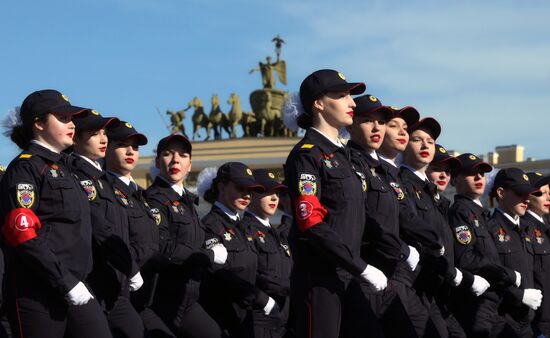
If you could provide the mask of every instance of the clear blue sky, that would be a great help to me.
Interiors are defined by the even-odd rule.
[[[107,116],[113,115],[130,121],[151,140],[142,153],[148,155],[166,130],[155,109],[182,109],[193,96],[200,96],[206,104],[214,93],[221,95],[223,111],[230,109],[225,102],[231,92],[238,92],[249,111],[248,94],[261,86],[259,73],[249,75],[248,71],[273,52],[272,38],[279,33],[286,41],[282,55],[288,66],[288,90],[296,91],[305,75],[319,68],[336,68],[351,80],[367,82],[367,92],[378,96],[386,105],[413,105],[425,116],[434,116],[442,123],[443,131],[439,141],[449,149],[479,153],[491,152],[496,145],[523,144],[529,157],[549,158],[550,98],[550,2],[497,0],[479,1],[359,1],[153,0],[2,1],[0,8],[0,112],[3,116],[12,107],[20,104],[27,94],[37,89],[54,88],[66,94],[73,104],[92,107]],[[0,163],[6,165],[19,150],[5,137],[0,134]]]

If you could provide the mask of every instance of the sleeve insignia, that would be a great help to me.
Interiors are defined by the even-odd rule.
[[[32,184],[26,183],[20,183],[18,184],[17,185],[17,199],[20,206],[24,208],[28,208],[32,207],[33,204],[35,199],[35,194],[34,187]]]
[[[97,196],[97,192],[93,183],[91,180],[82,180],[84,181],[80,181],[80,184],[86,193],[89,201],[93,201],[96,197]]]
[[[456,227],[455,230],[455,235],[458,242],[463,245],[467,245],[471,243],[472,237],[471,231],[467,225],[461,225],[463,226]]]
[[[299,185],[299,189],[300,195],[315,195],[316,193],[316,176],[309,174],[301,174],[300,176]]]

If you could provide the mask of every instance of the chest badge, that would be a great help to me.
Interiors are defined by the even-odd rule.
[[[364,193],[365,192],[367,191],[367,182],[365,174],[362,173],[358,171],[355,171],[356,174],[360,177],[362,185],[362,189]]]
[[[284,250],[287,256],[290,257],[291,255],[290,249],[289,246],[281,243],[280,246],[281,244],[281,246]]]
[[[256,236],[262,244],[265,244],[265,238],[266,234],[261,231],[257,231]]]
[[[327,168],[332,169],[332,168],[336,168],[339,166],[339,162],[335,159],[332,157],[334,157],[334,153],[328,154],[322,153],[323,162]]]
[[[55,178],[64,176],[64,173],[62,172],[57,164],[54,163],[49,165],[50,168],[49,171],[51,177]]]
[[[398,200],[403,200],[405,197],[405,195],[399,184],[395,182],[390,182],[390,185],[394,191]]]
[[[124,206],[128,206],[130,204],[127,196],[118,189],[116,188],[114,188],[114,192],[115,196]]]
[[[497,238],[499,242],[506,242],[510,241],[510,237],[505,231],[502,227],[500,227],[497,233]]]
[[[536,242],[540,245],[541,244],[543,244],[544,240],[544,238],[540,229],[536,228],[534,231],[534,234]]]
[[[151,215],[155,221],[156,225],[159,226],[161,222],[161,216],[160,212],[158,208],[151,208],[153,209],[149,209],[149,211]]]

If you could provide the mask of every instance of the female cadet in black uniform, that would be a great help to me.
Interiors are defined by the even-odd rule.
[[[129,297],[129,292],[138,290],[143,282],[134,258],[130,253],[129,242],[129,229],[128,218],[125,207],[128,202],[126,196],[117,189],[113,187],[115,179],[105,171],[97,161],[104,158],[108,142],[106,130],[120,122],[117,118],[104,118],[94,110],[77,114],[73,120],[76,130],[72,155],[67,160],[69,166],[76,175],[90,202],[92,226],[92,244],[94,264],[93,269],[87,281],[94,292],[107,317],[113,336],[118,337],[144,337],[145,333],[142,321],[130,302]]]
[[[516,276],[513,270],[503,267],[500,263],[497,251],[488,230],[488,224],[490,217],[489,210],[483,207],[480,198],[484,192],[486,184],[485,173],[492,171],[492,167],[470,152],[457,156],[461,164],[460,167],[452,171],[452,177],[451,181],[457,192],[448,213],[449,224],[454,234],[455,266],[463,271],[467,271],[475,275],[471,293],[460,289],[453,298],[452,310],[469,337],[503,337],[512,333],[505,323],[504,317],[498,313],[498,308],[501,298],[501,290],[515,283]]]
[[[361,259],[360,250],[365,221],[364,183],[350,162],[348,149],[338,140],[338,129],[352,125],[355,103],[349,94],[361,94],[365,89],[364,83],[348,83],[343,75],[337,71],[325,69],[314,72],[306,77],[300,86],[300,99],[303,111],[297,110],[297,122],[300,127],[307,130],[302,140],[293,148],[286,161],[285,174],[295,214],[295,223],[292,230],[296,238],[293,250],[294,256],[292,295],[296,303],[295,313],[296,333],[299,337],[339,337],[343,310],[347,307],[344,300],[362,297],[361,293],[350,294],[349,283],[356,276],[364,278],[379,292],[387,287],[387,279],[383,272]],[[368,332],[356,332],[358,336]]]
[[[392,287],[381,294],[374,292],[367,283],[358,279],[373,311],[383,327],[385,337],[399,337],[410,336],[414,329],[401,300],[399,299],[397,289],[401,287],[401,283],[395,279],[394,272],[398,275],[403,274],[403,269],[413,271],[419,260],[419,252],[413,247],[408,245],[400,238],[399,221],[399,202],[395,197],[392,187],[382,176],[380,162],[377,153],[384,139],[386,128],[386,122],[393,118],[393,110],[389,107],[383,106],[379,99],[371,95],[364,95],[354,99],[356,104],[353,125],[347,128],[351,137],[347,145],[350,149],[352,162],[366,177],[366,227],[361,255],[366,262],[380,268],[390,279],[389,283]],[[357,311],[352,310],[345,314],[346,319],[356,317],[363,319],[359,322],[367,329],[374,325],[365,318],[365,309]],[[347,335],[354,336],[353,331]],[[394,325],[397,321],[401,325]]]
[[[522,221],[526,224],[533,248],[534,262],[533,266],[534,274],[534,287],[541,290],[544,296],[541,305],[535,312],[535,318],[532,325],[536,337],[542,335],[545,337],[550,337],[550,277],[548,273],[550,270],[550,229],[548,225],[545,221],[544,217],[550,213],[550,176],[545,176],[540,173],[531,172],[527,174],[529,180],[535,188],[540,190],[541,196],[529,195],[530,202],[526,214],[522,217]]]
[[[206,228],[206,248],[221,243],[227,248],[228,256],[226,264],[222,267],[214,267],[210,272],[201,289],[201,302],[205,308],[231,337],[253,337],[253,310],[263,311],[267,314],[277,310],[277,305],[274,299],[256,287],[257,261],[257,255],[253,243],[236,227],[240,218],[238,211],[244,211],[250,202],[250,194],[251,190],[263,191],[263,187],[255,182],[252,170],[242,163],[238,162],[229,162],[222,165],[218,170],[210,186],[204,195],[204,199],[213,205],[210,211],[201,221]]]
[[[227,251],[223,245],[218,244],[204,250],[205,233],[194,206],[199,199],[186,189],[183,184],[191,168],[191,143],[183,135],[173,134],[160,140],[157,147],[156,166],[160,171],[154,182],[146,191],[146,198],[150,206],[159,210],[160,218],[159,230],[161,251],[166,261],[166,266],[160,274],[153,303],[151,307],[165,322],[178,337],[221,337],[221,330],[214,320],[206,313],[198,302],[201,279],[204,270],[214,264],[224,264],[227,257]]]
[[[2,197],[0,207],[0,216],[3,221],[2,233],[7,246],[7,287],[10,291],[7,308],[13,335],[20,337],[107,337],[111,336],[107,322],[97,302],[84,283],[92,267],[90,208],[87,197],[72,174],[64,165],[62,159],[65,155],[61,152],[72,145],[75,128],[71,120],[73,115],[88,110],[70,105],[66,96],[54,90],[41,90],[31,94],[23,101],[18,118],[22,121],[11,129],[11,138],[23,151],[9,166],[1,182]]]
[[[252,191],[251,202],[238,227],[255,246],[258,257],[258,265],[256,279],[256,286],[272,298],[277,305],[279,311],[268,314],[262,309],[253,309],[254,338],[280,338],[284,336],[289,314],[290,298],[290,275],[292,264],[290,249],[288,243],[288,233],[285,229],[274,228],[269,219],[276,213],[279,201],[279,192],[286,192],[287,187],[279,182],[273,173],[265,169],[257,169],[252,172],[256,181],[266,191],[262,193]]]
[[[440,236],[434,227],[420,218],[414,209],[412,196],[408,195],[400,178],[398,162],[409,141],[408,128],[419,121],[419,113],[415,108],[408,106],[401,109],[390,107],[393,111],[393,118],[386,123],[386,133],[378,154],[380,161],[378,172],[383,179],[389,184],[399,205],[399,220],[400,236],[409,246],[424,250],[439,250],[442,246]],[[428,310],[413,287],[421,268],[409,263],[408,267],[402,264],[397,267],[394,277],[395,281],[392,285],[392,289],[398,293],[417,335],[421,337],[425,335],[429,318]]]
[[[152,303],[158,276],[162,263],[159,253],[159,228],[161,217],[159,208],[152,208],[147,202],[144,195],[145,191],[132,179],[132,172],[138,163],[140,151],[139,147],[147,144],[147,138],[136,130],[130,123],[123,121],[117,126],[106,130],[109,140],[105,158],[107,172],[114,178],[113,188],[118,190],[118,195],[126,197],[125,209],[128,216],[130,248],[132,255],[138,264],[143,281],[143,286],[130,294],[130,300],[140,316],[150,337],[175,337],[162,320],[150,307]]]
[[[416,282],[415,287],[420,293],[426,307],[429,311],[431,323],[433,324],[438,335],[445,337],[449,335],[460,337],[465,336],[461,327],[451,316],[447,319],[451,321],[449,328],[436,303],[435,297],[447,283],[459,286],[463,280],[463,273],[454,267],[454,258],[452,246],[452,236],[448,231],[447,218],[438,210],[439,196],[436,186],[427,179],[426,170],[435,155],[435,141],[442,130],[439,124],[434,118],[425,118],[409,127],[409,142],[403,154],[403,161],[400,174],[406,189],[413,202],[414,210],[420,218],[437,230],[444,244],[442,252],[423,252],[421,260],[422,268]]]
[[[497,200],[498,206],[494,212],[489,226],[490,232],[497,249],[501,263],[506,267],[515,270],[520,276],[520,283],[519,288],[512,286],[507,288],[504,293],[504,298],[499,310],[506,315],[507,322],[512,326],[518,337],[527,337],[532,335],[531,322],[534,316],[534,312],[540,305],[543,297],[541,289],[534,289],[532,255],[533,249],[530,237],[527,232],[527,228],[519,218],[525,214],[529,201],[530,193],[539,194],[541,193],[530,183],[528,177],[520,168],[506,168],[500,170],[496,176],[489,196]]]

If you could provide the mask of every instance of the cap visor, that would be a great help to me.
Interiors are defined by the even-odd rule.
[[[482,170],[482,171],[486,173],[491,172],[493,168],[492,167],[491,165],[485,162],[481,162],[477,163],[472,166],[468,169],[474,169],[478,168]]]
[[[285,185],[275,183],[277,184],[272,184],[264,185],[265,191],[268,192],[272,192],[287,191],[288,189],[289,188]]]
[[[460,168],[462,164],[460,160],[455,157],[449,156],[439,161],[432,161],[431,165],[432,164],[436,165],[438,164],[442,164],[444,163],[448,164],[450,169],[452,170],[456,170]]]
[[[511,186],[510,189],[520,196],[526,196],[534,193],[539,190],[529,184],[518,184],[520,185]]]
[[[361,94],[365,91],[366,87],[367,86],[363,83],[344,83],[329,87],[325,89],[325,92],[348,92],[352,95],[357,95]]]
[[[71,116],[85,111],[89,111],[92,109],[75,106],[68,105],[65,105],[61,106],[55,107],[50,110],[50,113],[58,114],[67,116]]]
[[[419,113],[414,107],[410,106],[406,106],[398,111],[394,116],[394,118],[397,117],[401,117],[406,122],[408,126],[412,126],[420,120],[420,115]]]
[[[373,113],[378,112],[382,113],[385,119],[385,121],[387,121],[391,120],[394,116],[393,110],[390,107],[386,106],[382,106],[375,109],[368,114],[365,115],[369,116],[368,115]]]
[[[129,134],[129,135],[123,138],[124,139],[132,138],[136,139],[138,145],[142,146],[147,144],[148,142],[148,140],[145,135],[144,135],[140,133],[132,133],[134,134]]]

